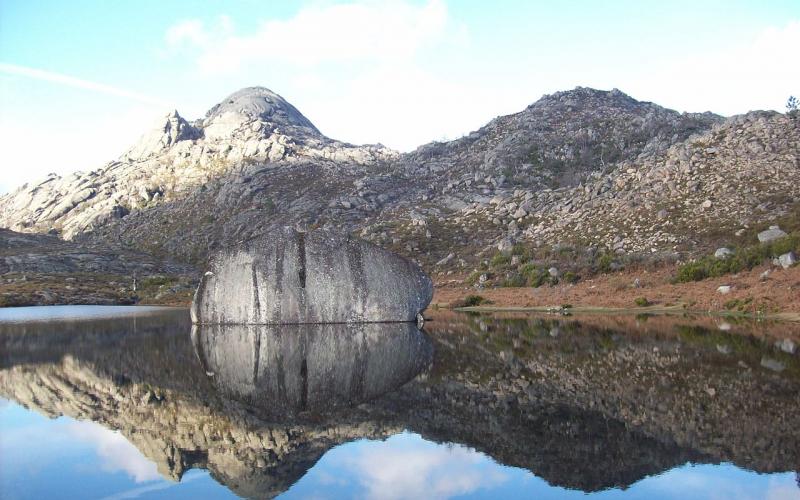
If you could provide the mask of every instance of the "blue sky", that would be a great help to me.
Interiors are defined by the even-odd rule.
[[[496,2],[472,1],[260,2],[252,0],[235,2],[143,1],[133,2],[4,0],[0,8],[0,193],[50,173],[95,169],[123,152],[164,113],[173,108],[189,119],[200,117],[208,108],[242,86],[264,85],[286,97],[328,136],[356,143],[379,142],[406,151],[428,141],[457,138],[499,115],[518,111],[544,94],[581,85],[605,89],[618,88],[641,100],[649,100],[682,111],[712,111],[727,115],[758,109],[783,109],[787,96],[800,93],[800,65],[794,63],[800,43],[800,4],[796,1],[646,1]]]

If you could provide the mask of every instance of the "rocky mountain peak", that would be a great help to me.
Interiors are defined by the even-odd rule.
[[[266,122],[271,124],[275,127],[298,127],[306,129],[316,135],[320,135],[318,129],[296,108],[279,95],[264,87],[249,87],[240,90],[230,95],[209,110],[203,123],[204,128],[213,135],[217,135],[220,129],[226,129],[231,123],[256,122]]]
[[[123,160],[140,160],[161,152],[182,140],[193,140],[202,137],[202,131],[193,126],[179,114],[177,110],[172,110],[156,120],[152,128],[142,136],[136,144],[123,155]]]

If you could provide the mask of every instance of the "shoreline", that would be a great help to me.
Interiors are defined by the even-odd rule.
[[[531,307],[495,306],[443,307],[439,304],[433,304],[434,307],[459,312],[484,312],[488,313],[505,312],[536,313],[544,313],[559,316],[584,315],[608,315],[612,316],[623,315],[683,316],[687,315],[716,318],[729,318],[771,321],[794,322],[800,323],[800,312],[785,312],[761,315],[748,313],[725,311],[687,309],[680,306],[661,307],[624,308],[593,306],[582,306],[563,308],[556,306],[535,306]]]
[[[576,283],[551,286],[513,288],[509,287],[485,288],[461,286],[452,282],[436,286],[431,306],[458,310],[494,312],[507,311],[544,313],[565,310],[578,314],[699,314],[721,317],[734,317],[800,322],[800,265],[785,269],[766,264],[744,272],[687,283],[673,283],[674,265],[652,270],[640,270],[634,269],[594,276]],[[482,302],[468,307],[464,303],[468,297]],[[719,291],[719,287],[731,287],[724,293]]]

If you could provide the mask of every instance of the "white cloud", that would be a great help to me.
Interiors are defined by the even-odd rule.
[[[783,112],[788,96],[800,92],[800,64],[796,63],[798,48],[800,44],[800,21],[792,21],[782,27],[768,27],[754,38],[742,40],[734,39],[721,50],[704,50],[701,46],[692,54],[669,61],[658,61],[654,67],[630,76],[635,86],[630,92],[649,98],[660,104],[688,111],[700,111],[709,110],[728,115],[743,113],[755,109],[775,109]],[[623,88],[624,81],[617,85]]]
[[[82,441],[91,443],[95,446],[98,456],[101,460],[103,469],[110,472],[123,471],[129,475],[135,482],[139,483],[161,479],[155,463],[144,457],[140,451],[118,432],[110,430],[94,422],[76,421],[68,424],[68,429],[71,434]]]
[[[366,492],[365,497],[374,499],[421,498],[437,499],[472,493],[480,489],[495,487],[508,480],[508,476],[494,466],[487,468],[487,464],[493,464],[487,456],[460,445],[440,445],[423,441],[420,437],[404,434],[389,439],[385,442],[371,442],[358,449],[354,454],[343,459],[341,465],[357,478]]]
[[[381,2],[364,2],[336,5],[319,5],[302,8],[292,19],[263,21],[255,32],[248,34],[237,34],[230,19],[223,15],[215,26],[209,27],[199,19],[182,20],[168,29],[164,38],[168,47],[174,49],[194,49],[197,64],[202,71],[209,74],[230,73],[245,65],[263,62],[280,62],[302,67],[310,67],[322,63],[380,61],[394,61],[412,58],[422,47],[440,40],[448,33],[447,8],[441,0],[432,0],[421,6],[399,1]]]

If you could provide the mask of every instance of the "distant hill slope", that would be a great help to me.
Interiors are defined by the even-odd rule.
[[[68,242],[51,235],[20,233],[0,228],[0,306],[18,305],[73,304],[104,304],[133,303],[141,300],[154,301],[185,300],[191,296],[197,271],[190,266],[155,258],[145,253],[98,243]]]
[[[787,216],[800,207],[799,121],[777,112],[755,112],[727,119],[710,113],[684,114],[633,99],[621,92],[579,88],[546,96],[519,113],[496,118],[477,131],[455,141],[428,144],[404,155],[380,146],[354,146],[324,137],[298,110],[266,88],[250,88],[235,93],[211,109],[204,120],[190,123],[174,113],[119,159],[98,171],[61,178],[55,177],[0,197],[0,225],[19,231],[53,231],[72,239],[113,243],[202,265],[213,247],[232,244],[283,225],[320,226],[352,232],[418,260],[430,268],[466,272],[501,248],[520,242],[532,248],[580,248],[616,254],[684,255],[697,253],[736,234]]]

